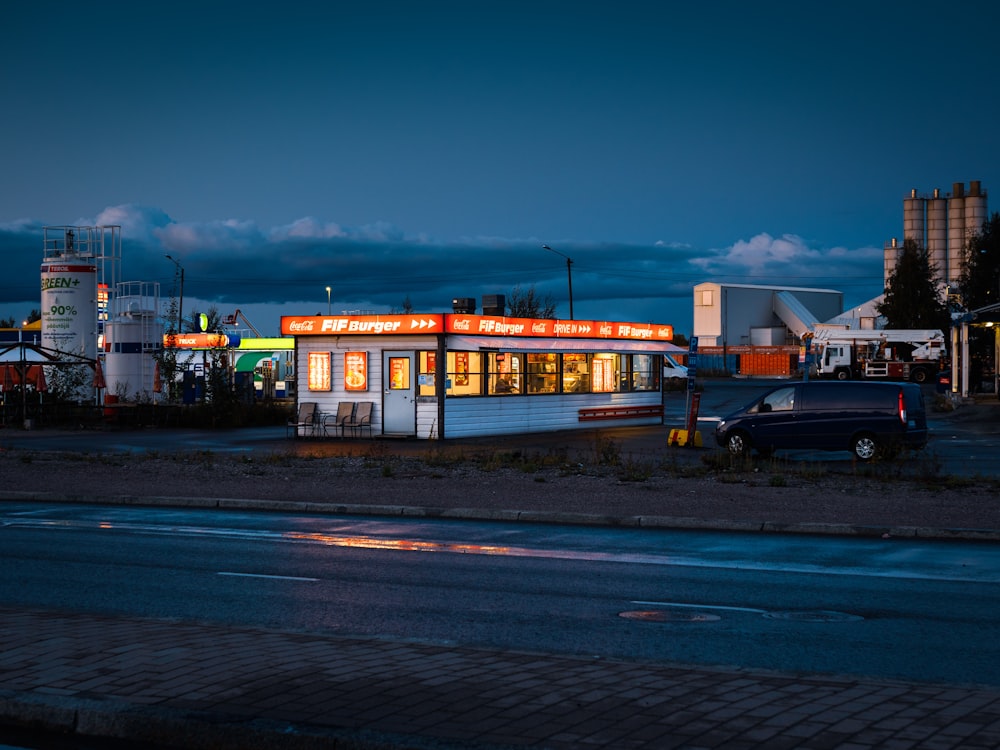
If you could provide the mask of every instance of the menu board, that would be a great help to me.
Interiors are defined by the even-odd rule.
[[[346,391],[367,391],[368,387],[367,372],[368,374],[367,352],[363,351],[356,351],[354,352],[345,352],[344,357],[345,366],[344,375],[344,386]]]
[[[595,392],[614,392],[617,378],[617,371],[615,365],[615,360],[611,359],[600,358],[595,356],[592,362],[593,371],[592,378],[592,390]]]
[[[308,390],[313,391],[331,391],[331,356],[330,352],[309,352],[308,357]]]

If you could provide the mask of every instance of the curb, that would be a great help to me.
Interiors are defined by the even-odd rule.
[[[852,536],[862,537],[981,541],[1000,541],[1000,530],[903,526],[876,526],[807,522],[789,523],[766,521],[711,519],[665,516],[611,516],[585,513],[417,506],[338,504],[299,501],[279,501],[256,499],[148,496],[99,496],[23,491],[0,491],[0,501],[19,501],[160,507],[214,508],[228,510],[306,513],[322,515],[358,515],[573,525],[738,532],[787,534]]]
[[[109,739],[146,745],[153,749],[182,747],[188,750],[245,750],[249,748],[267,748],[271,750],[369,750],[460,750],[463,746],[425,738],[360,731],[329,729],[197,711],[185,711],[155,706],[138,706],[118,701],[41,695],[0,690],[0,727],[6,726],[33,732],[43,732],[64,737],[90,738],[96,741]]]

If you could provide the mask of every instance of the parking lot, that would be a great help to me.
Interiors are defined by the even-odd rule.
[[[0,448],[81,453],[121,453],[191,451],[226,453],[258,453],[307,452],[312,455],[362,454],[372,451],[414,455],[431,450],[516,450],[540,453],[564,453],[591,459],[611,440],[622,456],[645,459],[699,462],[714,453],[723,453],[714,443],[714,428],[720,418],[749,402],[772,386],[785,381],[757,379],[711,379],[699,381],[700,401],[698,428],[703,446],[692,448],[668,446],[669,430],[684,427],[690,396],[684,391],[665,392],[663,425],[636,427],[615,427],[608,423],[583,430],[439,441],[366,438],[356,439],[288,439],[284,426],[226,430],[162,429],[60,430],[41,429],[27,430],[8,428],[0,430]],[[949,411],[934,410],[935,386],[923,387],[928,406],[929,445],[922,453],[899,458],[905,472],[906,462],[919,461],[922,473],[977,477],[1000,477],[1000,401],[990,398],[970,400]],[[821,464],[835,470],[852,468],[852,456],[846,451],[839,453],[808,451],[779,451],[775,459],[799,463]]]

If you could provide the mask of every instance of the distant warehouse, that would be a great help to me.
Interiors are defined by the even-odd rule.
[[[699,346],[768,346],[799,345],[804,334],[810,333],[821,323],[837,318],[843,310],[843,292],[824,289],[710,283],[706,282],[694,287],[694,321],[693,334],[698,337]]]

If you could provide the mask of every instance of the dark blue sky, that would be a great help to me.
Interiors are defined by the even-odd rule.
[[[540,248],[545,243],[572,257],[575,317],[665,322],[690,333],[693,284],[708,280],[842,289],[850,306],[881,292],[883,244],[902,233],[902,200],[913,187],[923,193],[976,179],[988,190],[1000,186],[996,40],[1000,17],[995,2],[719,2],[703,4],[671,2],[186,2],[20,3],[4,10],[5,41],[0,50],[0,246],[9,264],[0,286],[0,317],[37,307],[42,224],[123,224],[123,278],[160,281],[164,297],[172,292],[173,256],[184,264],[190,303],[253,310],[256,327],[276,331],[278,314],[326,311],[326,284],[333,287],[333,309],[390,310],[408,297],[418,311],[445,311],[454,297],[508,292],[517,283],[552,296],[567,317],[565,262]]]

